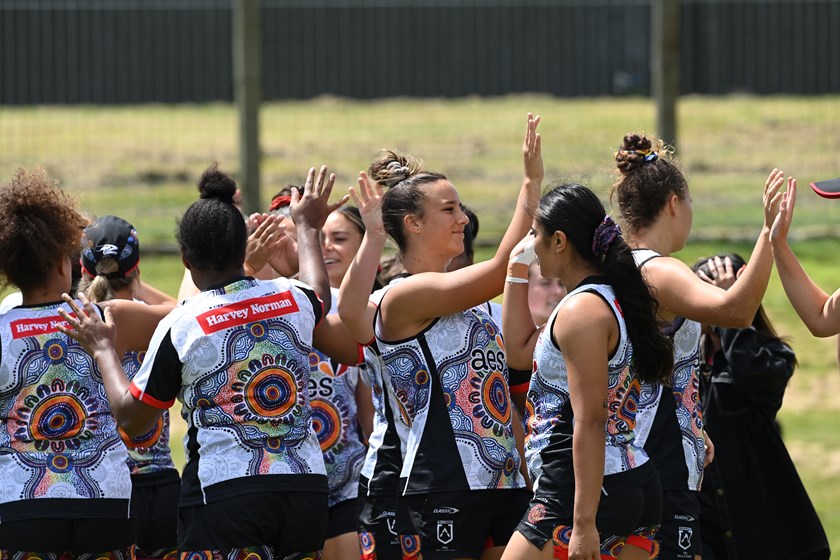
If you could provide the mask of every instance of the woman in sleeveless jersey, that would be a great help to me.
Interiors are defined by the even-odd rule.
[[[650,431],[636,433],[660,473],[664,496],[663,518],[659,533],[662,560],[687,560],[701,557],[698,495],[704,466],[712,457],[713,445],[703,432],[699,398],[698,357],[701,322],[733,327],[744,327],[749,325],[766,289],[772,264],[770,245],[770,227],[778,211],[785,174],[775,168],[767,178],[764,190],[764,225],[755,245],[750,263],[729,291],[701,281],[687,265],[669,255],[684,248],[692,223],[691,198],[687,182],[661,140],[630,132],[615,155],[618,178],[611,192],[626,227],[627,242],[634,249],[634,257],[659,302],[659,318],[664,330],[674,341],[674,371],[669,388],[643,390],[638,418],[653,417]]]
[[[188,456],[182,479],[179,519],[179,550],[182,556],[241,555],[268,560],[296,554],[313,557],[323,544],[327,515],[327,481],[318,441],[310,426],[310,408],[308,400],[309,356],[313,343],[332,334],[318,325],[331,298],[318,236],[327,214],[340,204],[327,205],[334,180],[323,166],[317,177],[311,168],[303,193],[293,197],[301,265],[301,282],[281,278],[261,282],[243,274],[247,236],[245,224],[233,201],[237,185],[215,165],[206,170],[199,181],[200,200],[190,206],[179,223],[178,238],[184,262],[201,292],[175,309],[157,328],[140,371],[129,383],[113,349],[111,324],[107,310],[104,322],[92,312],[92,304],[71,305],[79,320],[66,316],[73,330],[67,330],[93,353],[102,371],[114,415],[128,435],[144,434],[177,397],[183,404],[182,415],[189,425],[184,444]]]
[[[464,230],[468,222],[454,185],[442,174],[425,171],[397,153],[387,152],[371,166],[371,179],[388,190],[381,199],[382,228],[368,227],[368,235],[379,228],[377,239],[363,248],[354,264],[364,265],[370,278],[384,242],[384,231],[396,241],[407,274],[380,291],[376,304],[361,302],[356,297],[370,287],[361,283],[357,290],[341,290],[338,312],[357,341],[371,341],[395,406],[394,415],[403,461],[399,481],[399,506],[416,533],[403,538],[403,557],[424,559],[499,558],[529,498],[522,475],[512,424],[520,421],[510,402],[506,360],[500,329],[481,305],[502,293],[507,255],[529,228],[543,175],[540,142],[536,129],[540,119],[529,114],[523,148],[525,175],[512,219],[494,258],[446,273],[450,260],[464,251]]]
[[[5,313],[0,321],[0,426],[0,555],[5,557],[73,558],[94,553],[99,558],[131,558],[135,534],[134,520],[130,518],[131,481],[126,451],[111,413],[100,371],[83,347],[64,333],[62,313],[72,308],[62,301],[62,294],[70,290],[72,282],[72,257],[78,255],[83,227],[88,223],[75,204],[41,168],[30,173],[20,169],[10,182],[0,187],[0,284],[16,286],[22,292],[22,303]],[[113,313],[121,331],[114,344],[124,351],[145,349],[162,313],[128,301],[113,306]],[[99,314],[101,309],[90,307],[90,313]]]
[[[503,560],[550,558],[588,559],[593,558],[648,559],[655,555],[654,535],[661,519],[662,495],[657,473],[641,446],[635,440],[636,414],[642,383],[662,383],[669,380],[674,360],[671,341],[659,332],[655,317],[657,305],[618,229],[593,191],[579,184],[563,184],[548,192],[541,200],[531,232],[511,253],[504,299],[504,316],[509,364],[514,367],[534,366],[526,404],[526,456],[535,494],[504,555]],[[537,258],[542,276],[558,279],[570,289],[543,326],[537,326],[528,306],[528,264]]]

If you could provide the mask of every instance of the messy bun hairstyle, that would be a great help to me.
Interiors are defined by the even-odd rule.
[[[215,162],[203,172],[198,182],[199,200],[191,204],[184,214],[178,226],[177,237],[182,254],[191,266],[203,270],[222,271],[241,266],[244,262],[247,239],[246,224],[240,212],[233,203],[237,188],[236,184],[232,178],[219,169],[219,163]]]
[[[602,203],[590,189],[580,184],[570,183],[551,187],[541,199],[534,219],[544,233],[551,235],[557,231],[563,231],[579,257],[597,267],[608,279],[615,293],[624,317],[628,335],[633,346],[633,359],[634,373],[645,382],[668,384],[673,370],[673,346],[670,340],[660,332],[656,317],[658,305],[635,262],[631,251],[620,234],[609,239],[604,246],[598,247],[598,239],[594,239],[602,224],[609,223]]]
[[[87,220],[79,211],[76,202],[58,187],[58,181],[49,176],[44,169],[39,167],[30,172],[19,168],[10,181],[0,187],[0,290],[12,284],[24,291],[43,286],[52,275],[57,259],[78,255],[83,228],[88,224]]]
[[[615,154],[618,179],[612,188],[611,201],[617,203],[622,219],[632,233],[649,226],[654,222],[672,194],[676,194],[681,200],[687,195],[688,185],[683,175],[671,157],[671,150],[658,138],[637,133],[630,133],[624,136],[622,145]]]
[[[423,164],[422,160],[394,150],[383,150],[378,157],[371,162],[368,169],[368,174],[371,179],[387,189],[382,201],[382,217],[385,230],[395,240],[401,252],[406,250],[406,238],[403,228],[403,218],[408,215],[422,217],[423,213],[422,203],[425,195],[419,187],[447,179],[443,174],[422,170]]]

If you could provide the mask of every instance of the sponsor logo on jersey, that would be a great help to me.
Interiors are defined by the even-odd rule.
[[[211,334],[226,329],[266,319],[298,312],[299,308],[291,293],[287,291],[281,293],[237,302],[205,312],[197,316],[197,320],[205,334]]]
[[[13,339],[18,339],[30,336],[35,336],[59,332],[59,327],[69,327],[68,323],[59,316],[51,316],[47,317],[34,319],[23,319],[11,322],[10,325]],[[74,314],[70,315],[75,318]]]
[[[675,520],[680,520],[688,522],[694,522],[695,520],[694,516],[688,515],[677,514],[673,516]]]

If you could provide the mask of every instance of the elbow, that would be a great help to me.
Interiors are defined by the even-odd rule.
[[[124,418],[118,418],[115,414],[115,418],[121,431],[128,436],[132,438],[138,438],[148,433],[152,427],[151,425],[147,426],[137,422],[130,418],[122,417]]]
[[[806,323],[806,326],[810,332],[814,337],[823,338],[830,337],[838,333],[837,331],[829,328],[824,325],[820,324],[810,324]]]

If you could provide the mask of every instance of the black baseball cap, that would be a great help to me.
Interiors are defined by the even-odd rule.
[[[832,199],[840,198],[840,178],[831,179],[817,182],[811,182],[810,185],[814,192],[823,198]]]
[[[81,261],[83,272],[90,276],[96,276],[96,265],[104,258],[109,257],[115,259],[118,263],[119,267],[117,271],[105,275],[109,279],[123,278],[131,274],[139,264],[139,242],[136,230],[130,223],[116,216],[109,215],[98,218],[85,228],[82,244]]]

